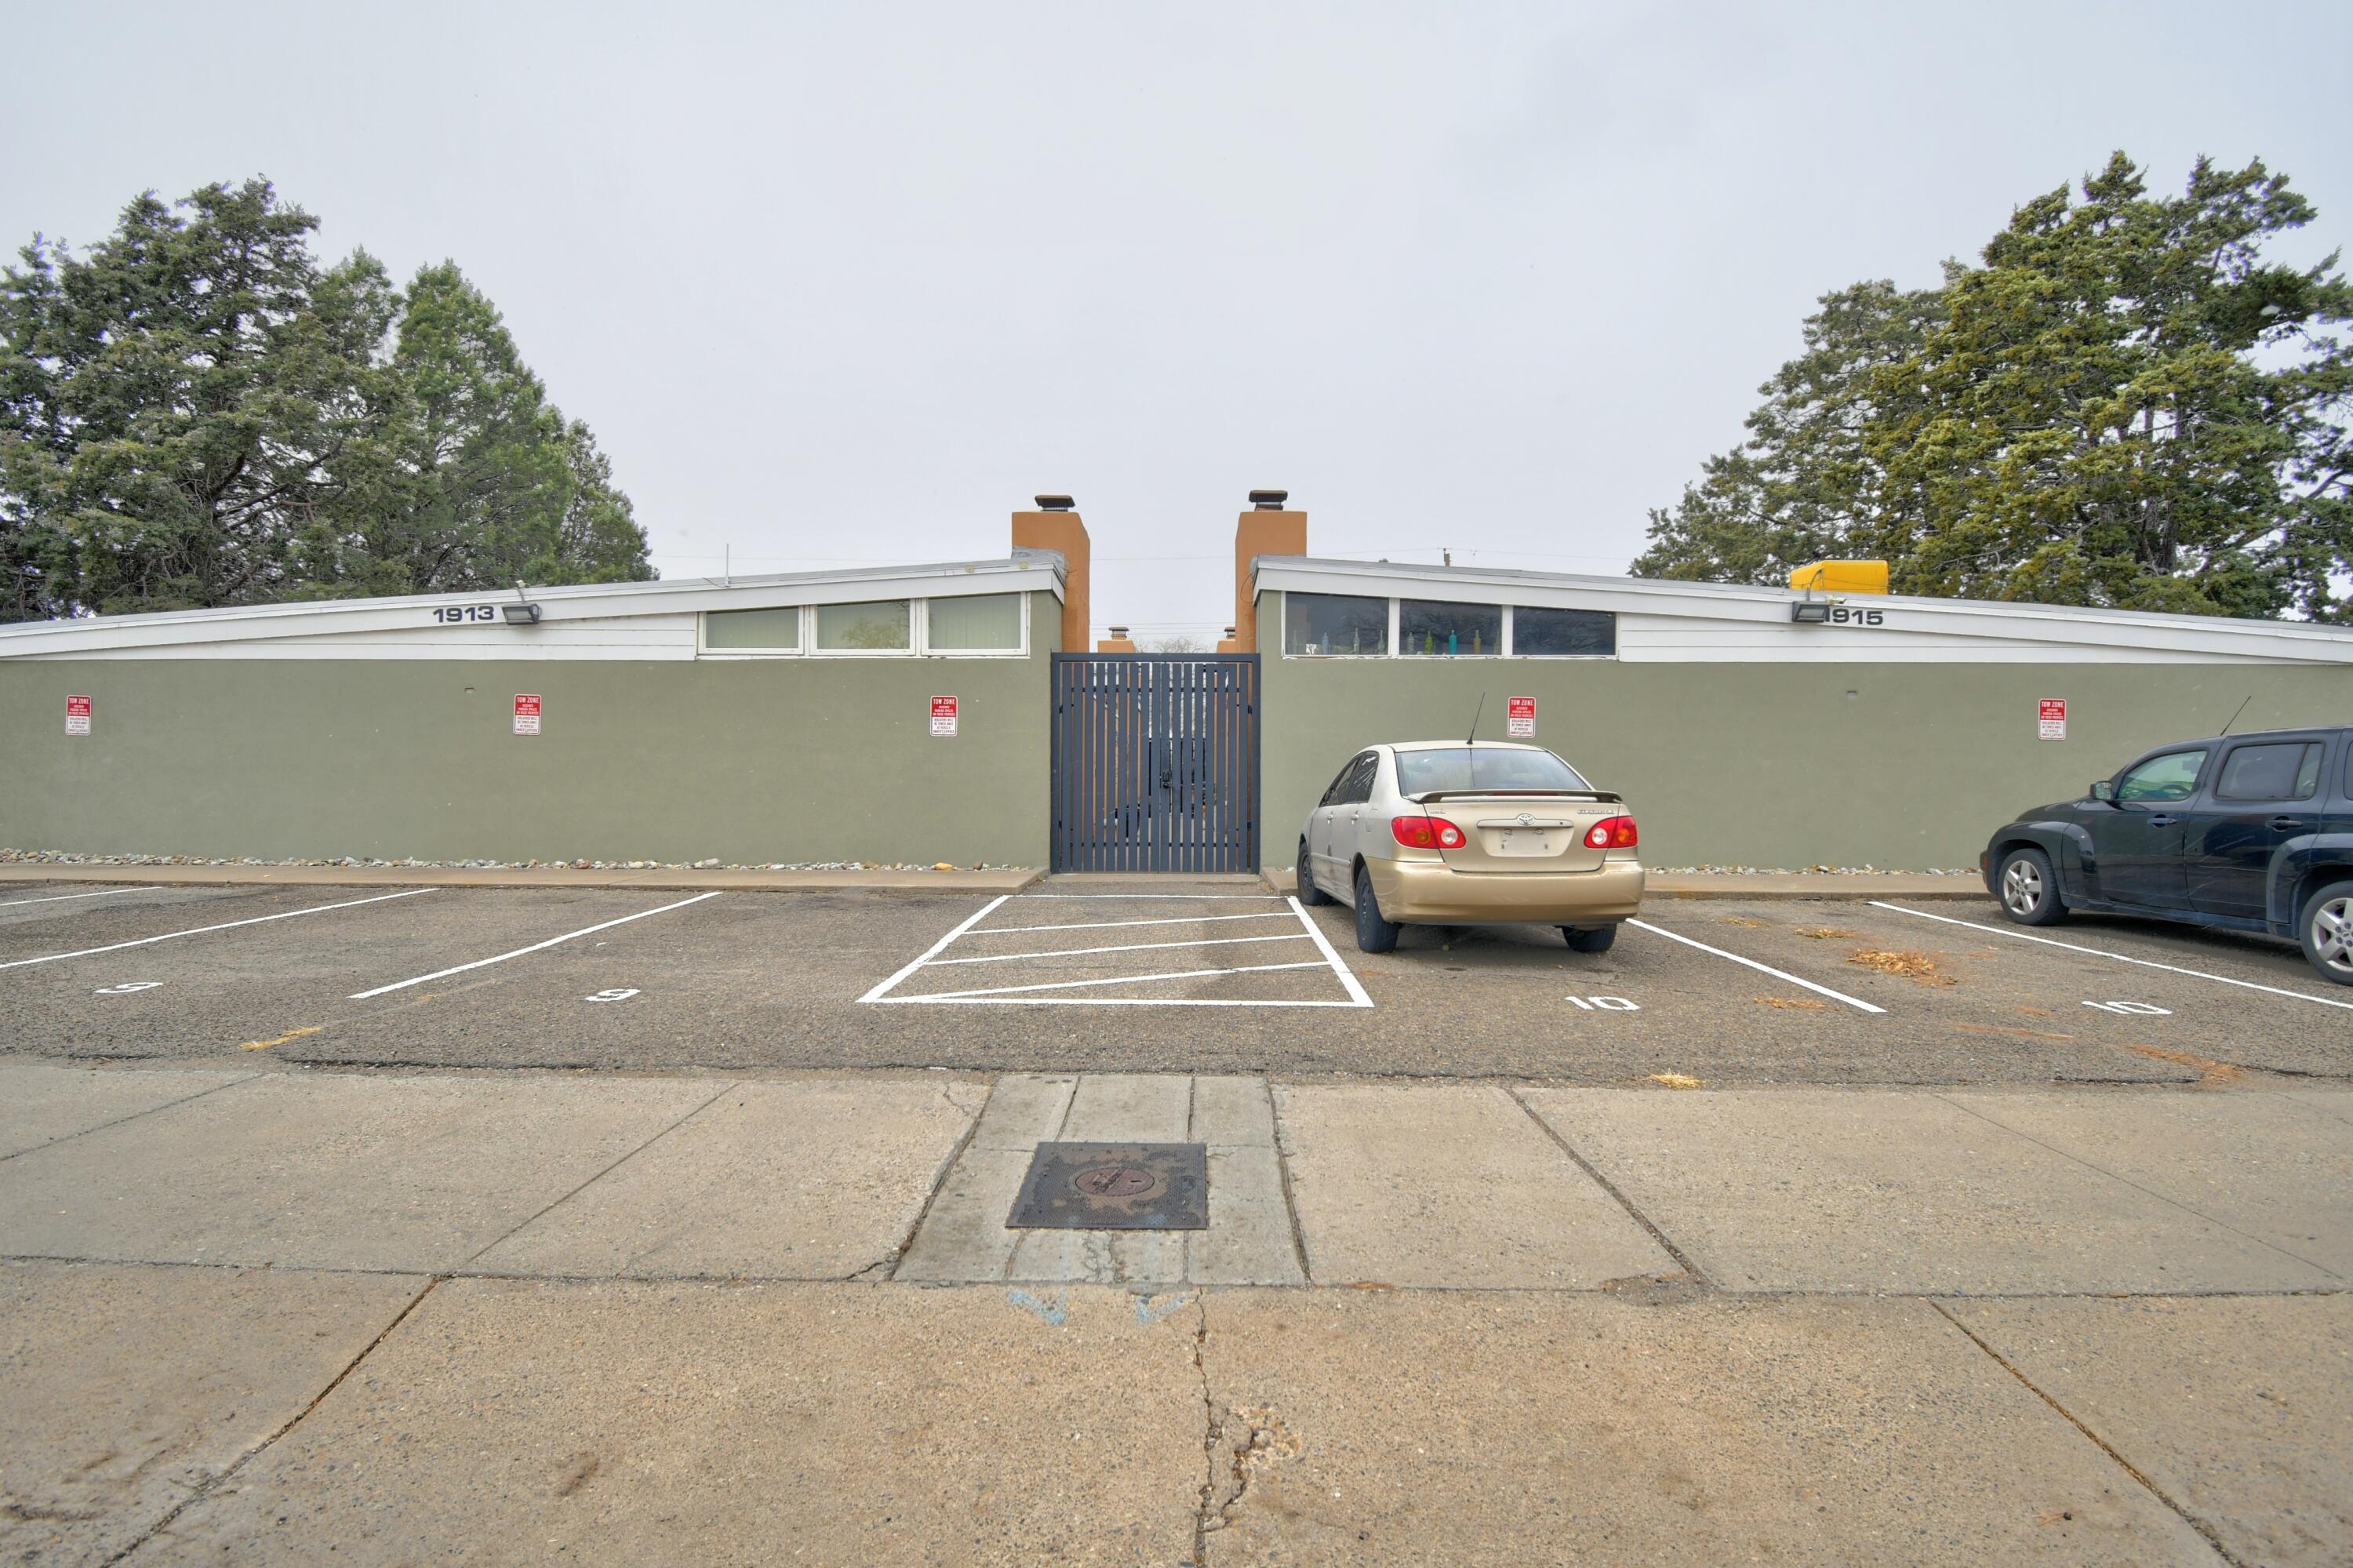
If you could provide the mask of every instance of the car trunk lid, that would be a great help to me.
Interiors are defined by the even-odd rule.
[[[1622,812],[1621,798],[1608,791],[1492,791],[1432,792],[1419,799],[1426,814],[1453,823],[1464,836],[1461,847],[1440,849],[1441,859],[1451,870],[1485,874],[1588,872],[1599,869],[1609,851],[1587,845],[1584,838],[1595,823]]]

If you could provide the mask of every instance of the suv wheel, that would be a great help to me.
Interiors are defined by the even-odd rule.
[[[1387,920],[1380,913],[1368,872],[1361,867],[1357,870],[1355,885],[1356,932],[1358,948],[1367,953],[1386,953],[1395,949],[1401,928],[1398,923]]]
[[[2339,984],[2353,985],[2353,880],[2324,885],[2306,902],[2297,922],[2297,932],[2305,955],[2322,977]]]
[[[2031,926],[2047,926],[2063,919],[2066,913],[2051,861],[2041,849],[2022,847],[2006,853],[1997,880],[2000,902],[2006,916],[2015,922]]]
[[[1319,906],[1337,902],[1330,895],[1323,891],[1314,879],[1309,859],[1306,841],[1303,838],[1299,843],[1295,866],[1295,891],[1302,903],[1309,906]]]

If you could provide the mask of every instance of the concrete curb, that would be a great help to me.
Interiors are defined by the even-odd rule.
[[[623,888],[650,891],[863,892],[987,895],[1019,893],[1044,874],[1033,868],[953,872],[699,870],[584,871],[562,868],[359,867],[266,865],[240,866],[21,863],[0,866],[0,885],[48,882],[167,885],[272,885],[345,887]]]

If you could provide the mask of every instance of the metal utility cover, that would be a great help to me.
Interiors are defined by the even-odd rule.
[[[1039,1144],[1007,1227],[1122,1230],[1196,1230],[1208,1228],[1206,1144],[1169,1144],[1046,1142]]]

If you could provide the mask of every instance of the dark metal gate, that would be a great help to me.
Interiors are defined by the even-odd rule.
[[[1259,657],[1254,654],[1056,654],[1053,658],[1052,869],[1056,872],[1118,871],[1213,873],[1255,872],[1259,867]]]

